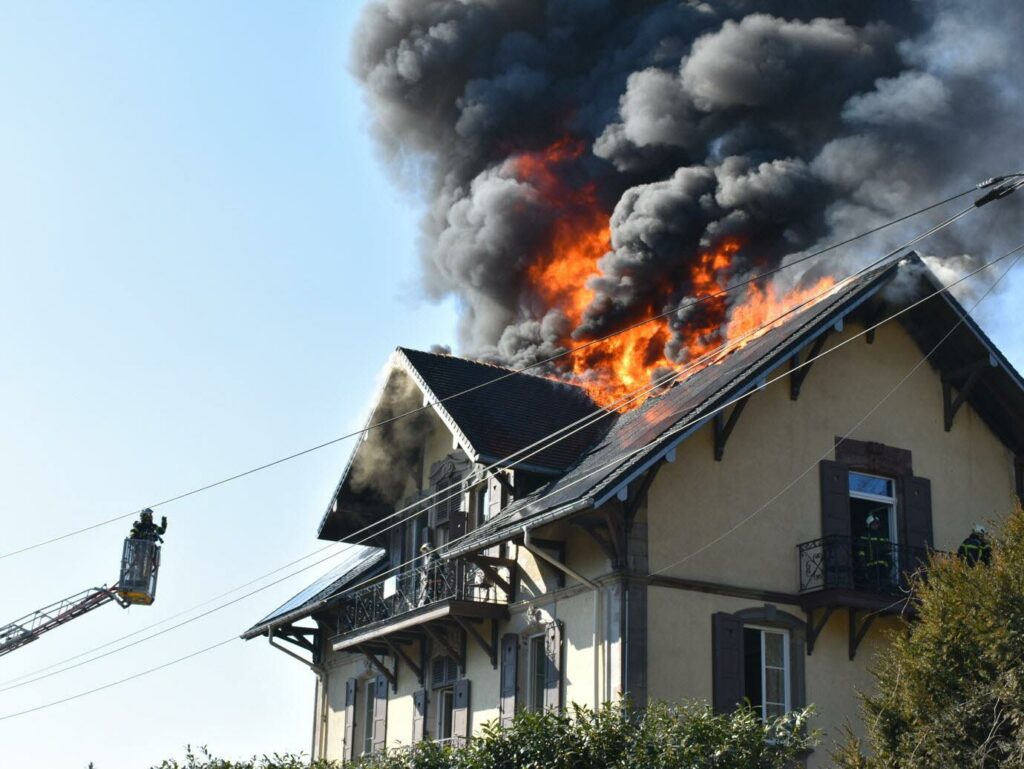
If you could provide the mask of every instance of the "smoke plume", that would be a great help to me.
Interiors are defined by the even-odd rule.
[[[1013,39],[1024,26],[1024,4],[980,0],[819,0],[687,2],[604,0],[387,0],[368,4],[356,33],[354,70],[365,89],[379,143],[403,182],[419,184],[429,205],[421,230],[424,284],[431,297],[456,296],[460,309],[460,352],[517,367],[677,305],[707,289],[706,276],[738,278],[897,216],[993,174],[1015,170],[1023,106],[1019,85],[1024,46]],[[641,352],[649,366],[684,360],[702,347],[691,337],[692,327],[715,329],[727,318],[728,307],[714,306],[679,315],[660,333],[643,338]],[[1002,248],[1013,217],[962,228],[926,245],[931,252],[988,254]],[[892,244],[875,240],[869,254],[854,248],[815,269],[840,275]]]

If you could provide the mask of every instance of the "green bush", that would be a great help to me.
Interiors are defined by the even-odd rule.
[[[762,723],[750,709],[727,715],[715,715],[704,705],[671,706],[656,703],[640,714],[618,705],[607,705],[596,711],[575,705],[568,714],[521,712],[510,727],[502,729],[497,722],[488,722],[466,747],[454,748],[427,741],[408,749],[393,750],[359,763],[360,769],[779,769],[790,767],[815,744],[816,736],[807,730],[808,711],[801,711],[769,723]],[[266,757],[235,763],[214,758],[203,748],[198,757],[189,750],[184,764],[169,760],[154,769],[297,769],[311,765],[296,755]],[[313,769],[335,769],[336,763],[314,762]]]
[[[914,590],[918,600],[917,617],[908,634],[897,635],[879,657],[873,671],[878,691],[863,699],[864,741],[852,740],[834,755],[837,764],[848,769],[930,769],[934,767],[1024,767],[1024,514],[1018,506],[993,542],[992,564],[971,566],[955,556],[936,556],[929,565],[926,580],[918,580]]]

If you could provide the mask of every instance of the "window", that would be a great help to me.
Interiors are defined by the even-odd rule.
[[[548,659],[545,646],[545,635],[532,636],[529,640],[529,662],[528,671],[529,677],[527,689],[528,693],[528,708],[536,712],[543,712],[545,704],[545,693]]]
[[[363,709],[363,726],[362,755],[369,755],[373,753],[373,732],[374,710],[376,695],[376,679],[371,679],[365,683],[365,691]]]
[[[872,531],[870,521],[872,517],[877,518],[880,524],[875,535],[884,537],[891,542],[896,541],[896,505],[895,484],[893,479],[856,472],[850,472],[849,477],[851,519],[851,530],[854,537],[869,536]]]
[[[791,710],[789,662],[789,641],[788,630],[747,626],[744,630],[744,692],[746,700],[765,720],[781,716]]]
[[[449,685],[436,691],[434,699],[437,704],[437,712],[435,732],[435,738],[439,741],[450,741],[452,737],[454,698],[453,686]]]

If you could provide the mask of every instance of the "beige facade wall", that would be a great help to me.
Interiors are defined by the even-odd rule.
[[[834,438],[850,432],[851,438],[912,450],[914,474],[931,480],[935,547],[954,552],[975,521],[998,521],[1010,511],[1014,494],[1012,456],[968,405],[961,409],[949,434],[944,431],[940,376],[927,364],[917,369],[894,393],[893,389],[923,355],[901,326],[891,325],[880,328],[873,346],[858,338],[814,364],[797,402],[790,400],[788,377],[753,395],[728,441],[722,462],[713,461],[713,431],[709,425],[680,445],[675,463],[662,466],[649,492],[649,550],[651,573],[794,595],[799,589],[797,544],[821,537],[820,459],[834,459]],[[764,604],[757,601],[654,586],[649,591],[649,694],[654,699],[712,698],[711,616],[718,610],[731,613]],[[891,617],[874,621],[852,662],[848,658],[847,612],[838,610],[826,625],[806,663],[806,698],[818,710],[817,724],[830,742],[847,722],[856,729],[858,722],[858,691],[870,690],[870,661],[901,623]],[[856,334],[859,328],[851,327],[832,337],[829,348]],[[819,749],[809,765],[826,765],[826,750]],[[803,620],[798,605],[777,607]]]

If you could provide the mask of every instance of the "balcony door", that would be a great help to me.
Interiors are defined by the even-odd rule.
[[[849,475],[850,517],[850,528],[852,540],[855,584],[859,587],[884,592],[893,585],[898,570],[897,557],[898,516],[895,482],[892,478],[851,471]]]

